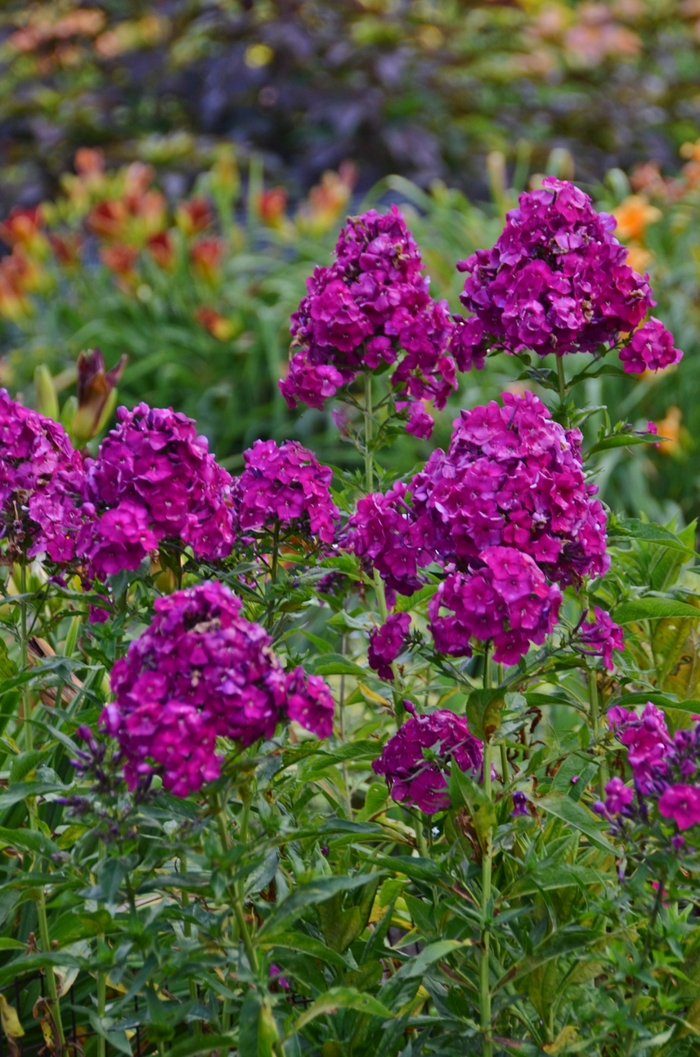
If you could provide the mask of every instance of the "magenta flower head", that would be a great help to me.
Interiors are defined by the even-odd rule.
[[[211,561],[230,554],[234,538],[231,487],[232,479],[209,452],[206,439],[197,435],[195,423],[184,415],[169,409],[151,409],[144,402],[131,411],[121,406],[117,412],[118,424],[102,442],[96,459],[86,461],[85,511],[95,518],[81,533],[77,547],[92,573],[100,578],[126,570],[132,570],[163,541],[191,547],[196,557]]]
[[[360,499],[355,513],[348,521],[349,533],[344,542],[367,565],[380,573],[390,591],[408,596],[414,593],[421,585],[418,569],[430,564],[434,557],[431,535],[433,530],[430,524],[417,525],[415,512],[406,500],[407,490],[403,483],[397,482],[386,494],[374,493]]]
[[[624,785],[623,781],[618,777],[614,777],[605,785],[605,791],[606,795],[605,806],[606,811],[611,815],[617,815],[623,813],[626,808],[630,805],[634,798],[634,790]]]
[[[451,571],[429,603],[430,628],[437,651],[454,656],[472,656],[472,638],[484,642],[493,639],[495,647],[494,660],[512,665],[529,650],[530,643],[543,644],[546,634],[554,628],[562,597],[557,586],[548,584],[542,571],[528,555],[509,547],[491,547],[485,549],[468,572]]]
[[[565,584],[578,583],[584,575],[601,575],[610,567],[606,551],[606,517],[601,504],[593,498],[598,488],[585,480],[581,452],[581,433],[577,430],[566,430],[552,419],[545,405],[531,392],[521,395],[502,393],[502,407],[495,401],[462,413],[455,426],[447,453],[437,449],[410,485],[417,531],[432,537],[436,553],[443,563],[452,562],[464,570],[486,547],[501,546],[518,549],[533,558],[550,579]]]
[[[541,357],[551,352],[560,356],[575,352],[595,353],[600,345],[615,346],[623,335],[633,332],[654,304],[647,276],[642,277],[626,264],[627,249],[614,238],[615,218],[595,211],[589,197],[569,182],[547,176],[541,188],[521,194],[518,207],[507,214],[505,227],[492,250],[480,250],[457,266],[467,274],[461,301],[473,315],[460,328],[461,356],[479,363],[488,349],[501,349],[510,354],[532,349]]]
[[[75,554],[77,536],[82,522],[79,499],[83,488],[83,466],[81,456],[74,450],[62,425],[12,400],[6,390],[0,388],[0,539],[7,543],[6,555],[11,560],[45,553],[52,562],[62,564],[70,562]]]
[[[296,441],[287,441],[278,446],[274,441],[257,440],[253,446],[244,453],[245,469],[235,483],[235,490],[238,524],[241,530],[272,530],[276,520],[283,528],[293,528],[315,536],[328,545],[334,541],[336,523],[341,516],[332,499],[330,489],[332,470],[319,464],[315,456]]]
[[[184,797],[218,776],[222,759],[215,752],[216,737],[226,737],[246,747],[258,739],[272,737],[279,721],[291,718],[323,737],[331,732],[333,701],[326,684],[318,677],[307,677],[300,668],[286,675],[271,648],[271,640],[262,627],[241,617],[241,602],[223,584],[207,582],[156,600],[153,623],[130,645],[126,656],[114,665],[111,681],[116,700],[104,708],[100,723],[109,735],[117,738],[126,761],[125,776],[132,789],[141,777],[162,773],[164,786],[176,795]]]
[[[620,358],[626,372],[640,374],[647,370],[656,371],[680,362],[683,356],[682,351],[675,348],[673,336],[658,319],[652,317],[633,334],[629,344],[620,351]]]
[[[609,724],[628,751],[628,760],[636,785],[644,792],[652,791],[654,779],[665,774],[673,745],[673,741],[668,731],[664,713],[651,703],[647,703],[642,713],[638,714],[617,706],[609,709],[607,715]]]
[[[384,776],[392,797],[396,802],[416,806],[428,815],[450,807],[447,776],[453,763],[464,772],[478,778],[483,764],[483,746],[469,731],[466,719],[447,710],[438,710],[430,714],[416,715],[412,702],[403,702],[412,715],[386,743],[380,757],[371,764],[375,773]]]
[[[399,399],[408,402],[432,400],[438,408],[444,407],[450,391],[456,387],[455,364],[448,350],[454,328],[446,301],[435,302],[428,293],[429,280],[421,274],[422,262],[418,247],[396,205],[385,216],[373,210],[348,220],[336,243],[334,264],[317,268],[307,282],[308,293],[292,317],[293,350],[288,377],[279,386],[290,408],[301,402],[320,409],[341,386],[351,383],[361,372],[389,365],[395,367],[390,379]],[[411,431],[422,437],[428,435],[427,413],[425,409],[409,418]]]
[[[666,789],[661,796],[658,803],[658,808],[661,815],[674,821],[680,830],[685,830],[700,823],[700,788],[694,786],[679,784]]]
[[[403,649],[410,627],[411,621],[410,614],[406,613],[390,615],[384,625],[379,628],[373,628],[370,632],[370,640],[368,652],[368,662],[371,668],[379,673],[380,678],[387,680],[393,680],[394,676],[391,665]]]
[[[591,656],[598,656],[602,658],[605,666],[609,671],[614,670],[613,651],[622,651],[624,647],[624,639],[622,629],[612,621],[608,613],[595,606],[593,611],[594,621],[583,621],[578,628],[573,648],[578,652]]]

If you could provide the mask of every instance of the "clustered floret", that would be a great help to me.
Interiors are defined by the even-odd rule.
[[[682,350],[674,348],[674,337],[657,318],[652,318],[642,325],[633,335],[628,345],[621,350],[619,355],[626,373],[642,373],[647,370],[656,371],[680,362],[683,356]]]
[[[64,429],[60,424],[25,407],[10,398],[6,390],[0,389],[0,538],[7,540],[9,558],[25,556],[31,558],[45,552],[51,561],[62,564],[71,561],[75,555],[76,539],[82,521],[79,500],[83,485],[83,467],[81,455],[74,450]]]
[[[429,714],[417,715],[413,703],[404,700],[404,706],[412,715],[386,743],[380,757],[372,763],[374,772],[385,777],[391,796],[396,802],[416,806],[428,815],[450,807],[450,798],[447,791],[449,774],[453,763],[463,772],[478,779],[483,765],[483,745],[469,731],[466,718],[445,710],[438,710]]]
[[[423,539],[421,526],[417,525],[414,511],[407,501],[407,489],[405,484],[398,482],[385,494],[373,493],[359,500],[356,511],[349,520],[345,545],[366,563],[380,573],[393,597],[397,593],[409,596],[419,589],[421,582],[418,569],[431,563],[434,557],[432,538]]]
[[[613,651],[622,651],[624,647],[624,636],[621,628],[613,622],[608,613],[594,606],[592,621],[584,619],[578,627],[573,645],[575,651],[590,656],[596,656],[601,657],[606,668],[610,671],[614,670]]]
[[[393,680],[394,676],[391,665],[403,650],[409,632],[411,621],[410,613],[397,613],[389,616],[383,626],[370,630],[370,639],[368,653],[368,662],[371,668],[377,672],[382,679]]]
[[[348,220],[339,237],[332,266],[317,267],[307,282],[308,293],[292,316],[293,347],[288,376],[279,385],[290,407],[295,407],[298,401],[319,409],[341,386],[349,384],[364,370],[373,370],[383,365],[396,365],[390,381],[404,406],[431,399],[437,408],[444,407],[450,391],[456,387],[456,365],[448,350],[453,328],[447,301],[435,302],[428,293],[429,279],[421,274],[422,262],[418,248],[398,208],[394,205],[385,216],[373,210]],[[418,436],[428,436],[433,423],[422,403],[419,410],[410,412],[408,428]]]
[[[308,677],[300,667],[286,675],[271,648],[271,639],[262,627],[241,617],[241,602],[223,584],[207,582],[156,600],[153,623],[130,645],[127,655],[114,666],[111,683],[116,700],[105,707],[100,721],[107,733],[118,739],[125,761],[125,776],[131,789],[145,776],[161,773],[164,786],[179,797],[196,791],[219,775],[221,759],[215,752],[216,737],[227,737],[247,747],[259,738],[271,738],[280,720],[293,719],[322,738],[331,734],[334,705],[329,688],[319,676]]]
[[[274,441],[257,440],[253,446],[244,453],[245,469],[235,483],[235,494],[238,524],[241,531],[273,529],[276,521],[285,528],[294,528],[317,536],[322,542],[329,544],[334,541],[336,524],[341,516],[332,499],[330,489],[332,469],[320,465],[314,454],[295,441],[287,441],[278,446]]]
[[[427,580],[421,571],[435,562],[449,574],[431,604],[431,629],[439,651],[469,656],[471,635],[484,642],[495,636],[499,660],[510,664],[527,650],[529,642],[540,644],[554,625],[562,597],[556,585],[580,584],[585,575],[603,575],[608,568],[605,512],[583,470],[580,431],[562,428],[539,399],[528,392],[522,396],[504,392],[502,406],[495,402],[460,413],[447,453],[438,449],[408,485],[398,482],[385,494],[373,494],[361,499],[350,521],[346,544],[384,579],[391,605],[396,593],[411,595]],[[609,666],[612,650],[622,648],[620,630],[603,614],[580,630],[578,647],[589,654],[603,656]],[[450,616],[439,616],[441,609],[452,611]]]
[[[91,573],[100,578],[126,570],[132,570],[163,541],[190,546],[196,557],[211,560],[225,557],[230,553],[234,539],[231,489],[232,479],[209,452],[206,438],[197,435],[195,423],[185,415],[169,409],[152,409],[142,402],[132,412],[121,406],[117,412],[118,424],[101,443],[97,459],[87,460],[84,512],[89,518],[79,538],[79,553],[86,559]]]
[[[463,358],[480,366],[487,351],[496,348],[512,354],[531,349],[539,354],[595,353],[601,345],[615,346],[622,336],[634,331],[654,304],[647,276],[642,277],[626,264],[627,249],[614,238],[615,218],[595,211],[589,197],[569,182],[547,176],[541,188],[521,194],[518,207],[507,214],[505,227],[492,250],[479,250],[457,267],[467,275],[460,301],[474,315],[461,323],[458,332]],[[656,369],[660,366],[655,350],[646,366]]]
[[[496,401],[462,412],[455,425],[448,451],[436,450],[410,484],[414,513],[426,539],[432,537],[434,549],[441,561],[464,567],[489,546],[514,547],[533,558],[551,580],[564,584],[578,583],[584,575],[602,575],[610,565],[606,553],[606,517],[601,503],[593,499],[598,487],[585,481],[581,452],[582,436],[578,430],[566,430],[552,419],[547,407],[531,392],[521,395],[504,392],[501,407]]]
[[[530,556],[510,547],[489,547],[484,550],[468,572],[451,571],[429,603],[430,629],[439,652],[455,656],[471,656],[470,638],[475,638],[483,642],[494,640],[494,659],[500,663],[513,664],[528,650],[530,642],[540,645],[555,625],[562,597],[557,585],[548,585],[543,572]],[[441,616],[441,610],[448,610],[451,615]]]
[[[648,823],[651,808],[655,805],[663,818],[673,821],[681,832],[700,824],[700,785],[696,784],[700,762],[700,724],[689,730],[679,730],[671,737],[663,712],[649,702],[640,714],[615,706],[608,711],[609,724],[627,750],[627,759],[632,773],[633,787],[628,787],[618,776],[610,780],[605,787],[606,801],[595,806],[598,812],[622,825],[625,819]],[[683,838],[677,834],[672,840],[678,850],[683,846]]]

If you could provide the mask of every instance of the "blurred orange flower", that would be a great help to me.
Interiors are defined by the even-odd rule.
[[[262,191],[258,198],[257,206],[260,217],[264,224],[272,228],[279,228],[284,220],[287,203],[287,193],[284,187],[278,187]]]
[[[196,197],[188,201],[179,204],[176,211],[176,223],[187,237],[194,235],[206,229],[215,220],[208,201],[201,197]]]
[[[153,235],[148,239],[146,244],[150,253],[158,265],[163,269],[170,270],[174,266],[175,258],[175,253],[172,239],[170,235],[166,230]]]
[[[613,212],[617,221],[616,236],[622,239],[639,240],[643,238],[647,226],[660,220],[663,214],[657,207],[651,205],[647,197],[642,194],[628,195]]]
[[[216,338],[221,341],[229,340],[235,334],[235,328],[232,322],[210,306],[201,306],[196,313],[196,319],[204,328]]]
[[[223,239],[216,237],[202,238],[190,247],[190,257],[194,270],[209,283],[213,283],[217,280],[219,268],[224,254],[225,244]]]
[[[676,406],[672,406],[667,409],[665,417],[656,423],[659,436],[663,438],[657,445],[659,451],[665,455],[673,455],[681,450],[681,428],[682,414],[681,409]]]
[[[94,233],[107,239],[117,239],[123,236],[128,214],[127,205],[123,199],[99,202],[90,212],[86,221],[88,228]]]
[[[117,275],[123,277],[132,277],[134,266],[138,257],[138,251],[136,248],[119,243],[115,243],[108,246],[102,247],[99,254],[102,261],[107,267]]]

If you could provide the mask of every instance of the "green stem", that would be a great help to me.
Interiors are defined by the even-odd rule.
[[[587,672],[590,707],[591,720],[594,739],[597,745],[600,735],[600,728],[599,705],[597,682],[595,669],[589,668]],[[605,798],[605,786],[607,783],[607,770],[603,759],[599,771],[599,787],[601,800]]]
[[[353,821],[353,814],[350,783],[349,776],[349,770],[347,760],[343,760],[341,767],[341,771],[343,776],[346,812],[348,820]],[[341,743],[345,744],[346,740],[345,709],[345,677],[343,674],[340,678],[339,709],[339,717],[340,737]],[[346,635],[341,636],[341,655],[344,656],[346,648]]]
[[[425,836],[423,823],[424,821],[422,813],[414,818],[414,829],[416,836],[418,850],[422,858],[429,858],[429,852]]]
[[[105,1017],[106,1007],[107,974],[104,970],[100,969],[97,975],[97,1015],[100,1020]],[[98,1034],[97,1041],[97,1051],[98,1057],[106,1057],[106,1040],[102,1034]],[[100,839],[98,849],[98,859],[101,863],[105,856],[105,847],[104,842]],[[104,943],[104,933],[100,933],[99,937]]]
[[[493,834],[490,826],[486,834],[486,845],[483,851],[482,864],[482,886],[481,909],[484,924],[482,928],[479,982],[480,980],[480,1018],[483,1037],[483,1057],[493,1057],[492,1020],[489,964],[490,960],[490,933],[486,923],[492,891]],[[483,763],[483,789],[488,800],[492,801],[492,742],[487,738],[484,742]],[[487,643],[484,656],[484,689],[490,689],[492,685],[492,657]]]
[[[28,623],[26,562],[23,558],[20,564],[20,652],[23,673],[28,670]],[[53,967],[49,965],[45,970],[50,1009],[58,1033],[61,1049],[65,1048],[65,1037],[62,1022],[56,978]],[[40,939],[42,950],[46,953],[52,952],[46,907],[44,886],[40,884],[37,905],[37,913]],[[24,683],[22,691],[24,736],[26,751],[32,751],[33,747],[32,708],[31,691],[28,683]],[[31,831],[39,832],[37,802],[33,797],[28,799],[29,827]]]
[[[373,491],[374,484],[372,443],[373,425],[372,380],[371,372],[367,371],[364,376],[365,380],[364,439],[365,471],[365,481],[366,489],[368,494]]]
[[[502,780],[504,787],[507,783],[509,778],[509,767],[507,755],[507,746],[502,742],[500,746]]]
[[[567,387],[564,368],[563,356],[556,355],[559,393],[561,403],[564,404],[567,396]]]
[[[191,923],[187,918],[187,911],[190,904],[189,893],[183,889],[181,895],[181,900],[185,919],[183,925],[183,931],[186,938],[190,939],[192,935],[192,930]],[[196,980],[190,978],[189,983],[189,993],[191,1001],[197,1001],[198,998]],[[180,871],[184,876],[187,871],[187,863],[185,855],[180,855]]]
[[[279,519],[275,517],[275,521],[273,533],[272,555],[271,572],[271,579],[273,584],[277,582],[279,555],[279,542],[280,526]]]
[[[245,919],[242,896],[231,886],[232,903],[235,916],[238,924],[239,934],[245,949],[251,972],[258,976],[260,969],[260,965],[251,934]],[[228,837],[226,809],[224,805],[220,805],[217,815],[217,823],[222,850],[225,856],[230,848]],[[240,837],[243,841],[247,840],[249,800],[244,797],[241,821]],[[273,1043],[273,1051],[277,1057],[285,1057],[283,1044],[278,1037]],[[228,1013],[225,1014],[224,1032],[227,1033],[230,1029]]]

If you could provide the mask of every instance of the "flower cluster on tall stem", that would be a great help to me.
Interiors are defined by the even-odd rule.
[[[231,489],[232,479],[209,452],[206,439],[197,435],[195,423],[185,415],[169,409],[152,409],[142,402],[132,412],[122,406],[117,412],[117,425],[102,442],[96,459],[86,460],[83,512],[87,518],[78,541],[78,549],[91,574],[101,579],[124,570],[133,570],[164,541],[191,547],[196,557],[211,560],[225,557],[230,553],[234,539]]]
[[[62,564],[70,562],[75,556],[77,536],[83,521],[80,506],[80,498],[84,485],[83,459],[73,448],[62,426],[11,399],[3,388],[0,393],[0,537],[10,559],[31,558],[44,552],[53,563]]]
[[[286,674],[271,648],[271,640],[263,628],[241,616],[242,602],[218,582],[207,582],[156,600],[154,619],[142,635],[131,644],[126,656],[114,665],[111,684],[116,700],[105,707],[101,720],[103,728],[118,740],[126,762],[125,774],[130,787],[154,772],[162,774],[164,786],[180,797],[199,790],[205,782],[218,778],[222,759],[215,751],[217,737],[226,737],[246,747],[261,738],[271,739],[280,720],[295,720],[322,738],[331,734],[334,705],[330,690],[319,676],[307,676],[300,667]]]
[[[454,328],[446,301],[435,302],[428,293],[429,280],[423,276],[421,254],[396,205],[385,216],[373,210],[348,220],[339,237],[332,266],[317,267],[307,283],[308,293],[292,317],[293,352],[287,376],[279,385],[290,408],[301,402],[320,409],[340,388],[353,382],[361,372],[392,365],[391,386],[397,400],[410,410],[408,429],[420,436],[428,436],[433,424],[422,402],[431,400],[438,409],[444,407],[449,394],[456,386],[456,366],[449,350]]]
[[[473,315],[459,324],[458,337],[464,356],[480,366],[488,350],[501,350],[511,355],[531,349],[541,356],[554,352],[559,357],[576,352],[599,354],[600,348],[628,346],[621,356],[626,371],[655,370],[679,361],[683,353],[673,347],[673,337],[654,319],[629,339],[654,304],[647,276],[641,277],[626,262],[628,250],[614,238],[615,218],[595,211],[589,197],[569,182],[547,176],[541,188],[521,194],[518,207],[507,214],[505,227],[492,250],[479,250],[457,267],[467,274],[461,301]]]

